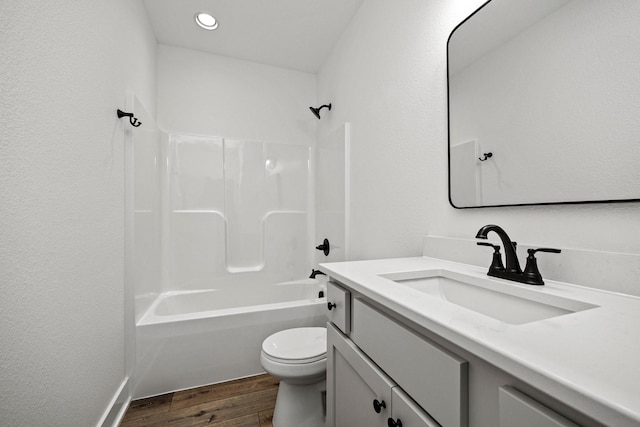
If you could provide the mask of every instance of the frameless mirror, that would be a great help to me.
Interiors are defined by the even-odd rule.
[[[640,200],[640,24],[640,0],[490,0],[453,30],[448,43],[449,149],[449,196],[452,206],[460,208],[517,205],[625,201]]]

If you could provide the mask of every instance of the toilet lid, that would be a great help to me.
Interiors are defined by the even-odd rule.
[[[268,337],[263,341],[262,348],[263,352],[272,359],[279,360],[285,363],[308,363],[316,361],[326,357],[326,327],[305,327],[284,330],[276,333]]]

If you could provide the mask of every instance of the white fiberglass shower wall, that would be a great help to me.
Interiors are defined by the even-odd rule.
[[[164,45],[158,45],[158,120],[160,128],[168,132],[162,144],[163,156],[167,164],[163,166],[163,257],[162,292],[208,289],[255,283],[269,284],[308,277],[315,260],[314,170],[317,120],[307,109],[316,102],[315,75]]]
[[[322,295],[326,278],[310,279],[311,269],[323,260],[315,249],[315,154],[317,120],[307,108],[316,104],[316,75],[173,47],[158,45],[158,126],[157,146],[140,145],[133,163],[136,191],[152,187],[152,191],[135,197],[150,197],[160,213],[159,226],[143,224],[135,217],[135,261],[151,262],[148,268],[135,265],[136,328],[134,397],[144,397],[260,373],[260,345],[266,336],[285,328],[323,325],[326,321],[326,299]],[[133,136],[146,137],[146,133],[134,132]]]
[[[164,223],[164,291],[181,291],[236,287],[253,287],[256,283],[271,284],[305,278],[312,267],[310,232],[313,228],[311,212],[311,146],[211,137],[170,134],[166,139],[165,211],[168,215]]]

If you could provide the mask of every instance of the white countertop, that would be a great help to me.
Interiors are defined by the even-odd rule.
[[[640,298],[563,283],[545,280],[545,286],[531,286],[486,276],[486,268],[426,257],[330,263],[320,264],[320,269],[336,280],[459,346],[602,423],[609,426],[640,426]],[[425,294],[378,275],[431,269],[442,269],[525,288],[533,291],[580,301],[599,306],[591,309],[519,325],[507,324],[476,312]]]

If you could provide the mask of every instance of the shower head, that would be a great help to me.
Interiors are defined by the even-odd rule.
[[[330,112],[331,108],[331,104],[326,104],[328,105],[322,105],[322,106],[317,108],[311,107],[309,107],[313,114],[319,119],[321,118],[320,115],[320,110],[326,107],[327,107]]]

